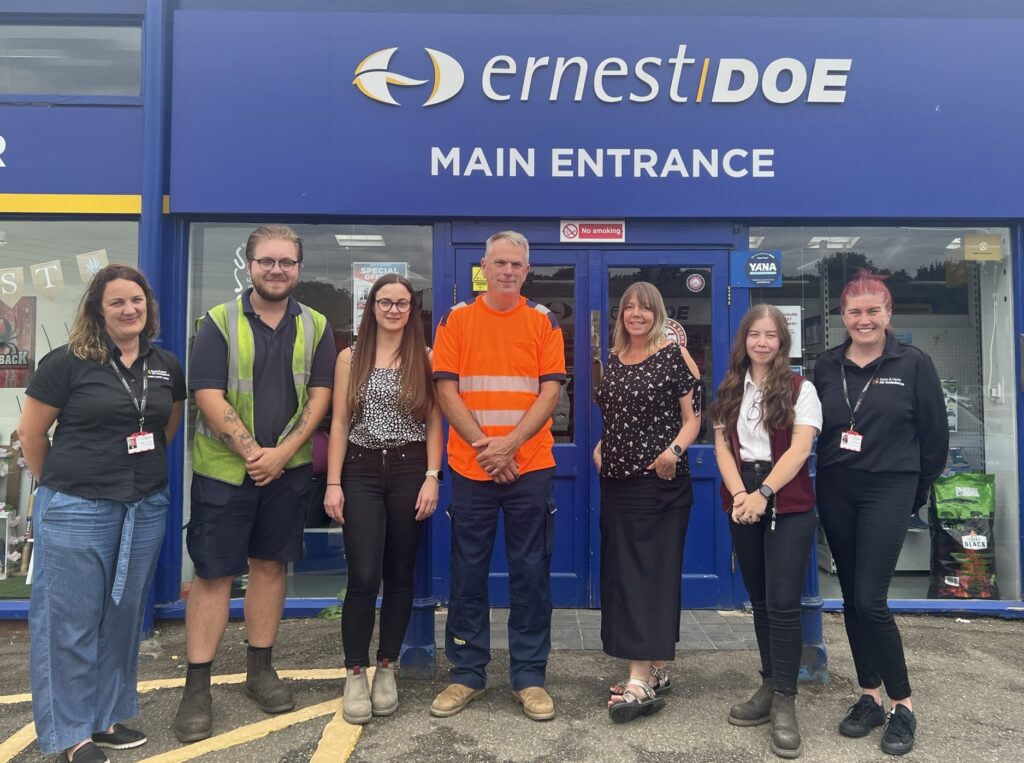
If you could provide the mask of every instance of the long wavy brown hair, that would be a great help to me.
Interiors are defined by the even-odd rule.
[[[774,429],[791,427],[795,418],[795,413],[792,395],[792,371],[789,366],[789,355],[792,343],[786,319],[779,309],[772,305],[758,304],[750,308],[742,319],[731,349],[727,373],[718,389],[716,399],[710,409],[711,416],[716,425],[725,425],[727,434],[735,428],[738,418],[743,394],[745,377],[751,363],[746,348],[746,337],[753,323],[765,317],[771,318],[775,325],[780,341],[779,351],[770,364],[766,376],[761,385],[763,391],[762,422],[769,433]]]
[[[151,341],[159,332],[158,305],[148,281],[139,270],[125,265],[111,264],[99,270],[90,281],[80,302],[76,317],[69,333],[67,346],[69,352],[81,359],[93,360],[102,364],[108,362],[109,354],[105,340],[106,329],[103,313],[102,302],[106,287],[111,281],[122,279],[130,281],[141,287],[146,300],[146,322],[140,335]]]
[[[634,296],[640,306],[653,312],[654,316],[651,328],[645,340],[645,352],[649,355],[666,345],[665,332],[667,313],[661,293],[653,283],[638,281],[627,287],[621,298],[613,332],[611,354],[621,354],[630,345],[630,336],[625,327],[624,318],[624,309]]]
[[[359,326],[358,339],[353,350],[352,364],[347,393],[349,407],[354,418],[361,413],[367,381],[375,366],[376,360],[376,342],[378,325],[375,312],[377,294],[382,287],[389,284],[400,284],[409,292],[411,304],[408,320],[404,328],[401,343],[394,358],[399,364],[401,381],[399,406],[422,421],[427,419],[434,403],[434,393],[431,369],[427,354],[419,299],[411,284],[406,278],[394,273],[382,275],[371,287]]]

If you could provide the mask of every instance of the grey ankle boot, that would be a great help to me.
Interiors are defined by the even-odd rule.
[[[366,673],[364,667],[356,666],[347,670],[342,706],[343,719],[348,723],[360,725],[367,723],[372,718],[372,710]]]
[[[377,666],[373,682],[371,694],[372,714],[376,716],[388,716],[396,712],[399,704],[395,671],[388,659],[383,659]]]
[[[762,684],[751,698],[745,702],[734,705],[730,708],[728,719],[729,723],[739,726],[757,726],[768,722],[772,701],[773,691],[770,678],[762,678]]]
[[[770,712],[771,730],[771,750],[777,755],[784,758],[798,758],[802,751],[801,738],[795,710],[795,695],[785,695],[774,693],[772,699],[772,703]]]
[[[247,674],[245,686],[245,692],[248,697],[255,700],[262,711],[269,714],[275,714],[294,710],[295,704],[291,690],[278,676],[272,665],[272,647],[262,648],[254,648],[250,646],[247,652]]]
[[[173,724],[173,730],[178,740],[183,743],[195,742],[210,737],[212,730],[212,698],[210,690],[211,676],[211,666],[189,669],[186,675],[186,681],[183,694]]]

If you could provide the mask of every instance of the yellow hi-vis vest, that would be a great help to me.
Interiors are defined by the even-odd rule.
[[[228,349],[228,370],[226,398],[250,433],[254,432],[254,407],[253,376],[255,345],[252,329],[242,307],[242,296],[236,300],[216,306],[207,313],[225,338]],[[278,445],[295,426],[308,399],[307,384],[310,376],[313,355],[325,331],[326,319],[324,315],[300,303],[301,313],[295,316],[296,334],[292,356],[292,372],[297,398],[297,408],[278,440]],[[198,413],[193,448],[193,472],[234,485],[241,485],[246,475],[244,460],[220,441],[206,423],[202,412]],[[312,444],[308,439],[286,464],[285,469],[312,463]]]

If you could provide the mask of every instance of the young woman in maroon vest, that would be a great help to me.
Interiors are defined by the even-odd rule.
[[[761,660],[762,685],[750,699],[730,708],[728,719],[733,725],[750,726],[771,722],[771,750],[781,757],[796,758],[802,749],[795,708],[802,639],[800,612],[802,586],[816,523],[812,509],[816,501],[806,462],[821,424],[821,408],[813,385],[789,368],[791,340],[784,314],[771,305],[756,305],[743,317],[731,351],[729,367],[710,412],[715,426],[716,458],[722,477],[723,508],[729,513],[734,548],[753,609],[756,636]]]

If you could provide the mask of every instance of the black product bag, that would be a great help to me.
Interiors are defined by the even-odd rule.
[[[970,598],[999,599],[996,577],[994,526],[995,498],[995,475],[964,472],[937,479],[934,484],[934,499],[930,508],[932,551],[929,598]]]

